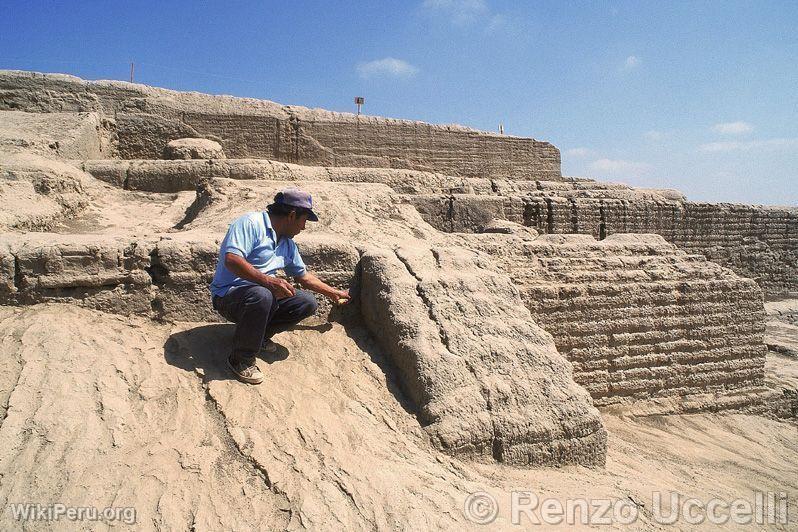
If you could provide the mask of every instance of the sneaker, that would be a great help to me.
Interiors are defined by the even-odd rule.
[[[278,346],[270,339],[265,339],[262,345],[261,350],[262,353],[269,353],[269,354],[277,352]]]
[[[242,360],[234,363],[230,357],[228,357],[227,362],[229,367],[237,377],[237,378],[243,382],[251,384],[260,384],[263,380],[263,374],[255,364],[246,362]]]

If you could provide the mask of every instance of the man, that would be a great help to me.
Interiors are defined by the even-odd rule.
[[[255,355],[262,349],[273,352],[277,347],[269,339],[275,334],[283,331],[315,313],[318,305],[314,296],[308,292],[295,289],[289,282],[274,275],[280,268],[297,280],[302,287],[330,298],[334,304],[349,302],[349,293],[327,285],[306,269],[293,238],[305,228],[306,221],[318,221],[317,215],[313,212],[311,194],[297,189],[287,189],[277,194],[265,212],[250,212],[238,218],[231,224],[221,245],[214,278],[210,286],[213,306],[223,317],[237,324],[232,350],[228,358],[228,365],[240,381],[252,384],[262,383],[263,375],[255,363]]]

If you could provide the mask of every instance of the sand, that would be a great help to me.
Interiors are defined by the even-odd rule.
[[[609,435],[606,467],[523,468],[453,459],[434,448],[399,390],[390,363],[361,326],[319,322],[275,337],[280,349],[261,363],[266,377],[261,386],[245,386],[234,380],[222,364],[232,325],[188,323],[158,324],[149,320],[115,316],[65,305],[52,304],[0,310],[3,353],[0,385],[7,408],[0,431],[0,501],[56,501],[71,505],[134,506],[139,528],[377,529],[469,529],[462,508],[470,492],[487,491],[500,503],[495,528],[513,530],[509,508],[512,489],[532,491],[541,497],[633,500],[642,505],[637,529],[660,529],[651,512],[652,492],[673,492],[707,501],[714,497],[754,499],[754,490],[795,493],[798,488],[798,431],[794,423],[741,414],[708,414],[638,417],[628,414],[601,414]],[[773,357],[771,368],[798,386],[798,361]],[[3,528],[17,525],[3,514]],[[48,528],[44,522],[30,529]]]

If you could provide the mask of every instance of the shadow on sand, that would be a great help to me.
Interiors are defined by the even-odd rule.
[[[227,366],[226,359],[232,346],[235,325],[230,323],[202,324],[190,329],[173,333],[164,344],[164,355],[166,362],[175,367],[202,375],[204,382],[219,380],[237,380]],[[396,368],[384,355],[363,326],[353,320],[347,320],[343,323],[346,333],[355,343],[384,374],[387,388],[404,410],[411,415],[416,416],[418,411],[415,406],[402,391],[399,374]],[[258,359],[269,364],[277,363],[288,358],[290,352],[277,342],[277,350],[272,353],[259,352]],[[332,323],[327,322],[315,325],[300,324],[293,327],[293,331],[313,330],[324,333],[332,329]]]
[[[189,371],[204,375],[204,382],[215,380],[236,380],[226,364],[226,359],[230,352],[236,325],[227,323],[203,325],[174,333],[168,338],[164,345],[164,359],[171,365]],[[275,363],[287,359],[290,352],[283,346],[276,342],[277,348],[275,352],[268,353],[262,352],[258,354],[258,359],[269,364]],[[321,332],[329,331],[333,326],[329,323],[315,325],[296,325],[290,330],[313,330]]]

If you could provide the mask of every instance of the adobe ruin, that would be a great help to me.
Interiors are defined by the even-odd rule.
[[[460,459],[524,466],[576,464],[601,467],[607,459],[607,429],[598,409],[635,407],[649,415],[730,410],[783,418],[796,416],[796,390],[766,378],[765,298],[798,293],[798,208],[690,202],[678,191],[642,189],[561,175],[559,150],[548,142],[411,121],[349,115],[258,100],[179,92],[115,81],[87,81],[64,75],[0,70],[0,196],[8,207],[0,218],[0,301],[14,317],[39,303],[68,303],[76,314],[91,311],[168,323],[223,321],[211,308],[207,290],[226,225],[239,213],[262,209],[277,190],[295,184],[315,195],[321,220],[298,238],[306,263],[331,285],[356,287],[355,305],[343,312],[325,307],[325,316],[359,326],[357,342],[366,342],[388,359],[416,419],[435,448]],[[248,420],[227,411],[224,420],[236,448],[262,445],[242,431],[258,431]],[[210,358],[187,333],[169,344],[167,352],[201,361],[206,375]],[[279,474],[295,492],[308,484],[281,466]],[[206,391],[219,406],[227,401],[204,376]]]

